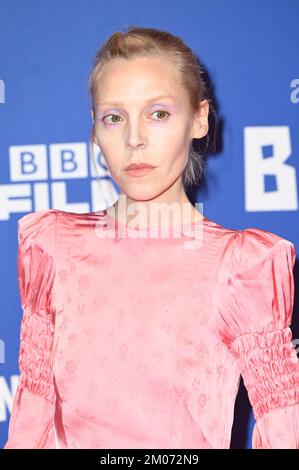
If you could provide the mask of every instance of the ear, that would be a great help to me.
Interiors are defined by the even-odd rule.
[[[93,124],[94,124],[94,112],[92,108],[91,110],[91,116]]]
[[[191,138],[198,138],[198,139],[203,137],[208,133],[209,127],[208,123],[209,107],[209,103],[207,99],[199,102],[197,111],[196,111],[194,115],[191,133]]]

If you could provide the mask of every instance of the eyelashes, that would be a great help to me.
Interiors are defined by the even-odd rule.
[[[110,123],[104,120],[107,118],[112,117],[122,118],[119,115],[111,113],[104,116],[100,119],[104,124],[104,125],[109,127],[117,125],[119,121]],[[151,114],[160,113],[166,114],[166,118],[160,119],[154,119],[155,122],[158,123],[166,121],[170,115],[170,113],[164,110],[158,110],[154,112]]]

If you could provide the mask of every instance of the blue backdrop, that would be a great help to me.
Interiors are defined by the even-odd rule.
[[[17,279],[17,220],[27,212],[50,208],[81,212],[100,209],[96,180],[90,165],[89,139],[91,126],[90,105],[87,89],[87,78],[96,49],[115,30],[133,24],[167,30],[182,37],[201,59],[211,77],[221,126],[221,147],[208,159],[205,180],[194,196],[194,200],[203,203],[204,215],[230,228],[256,227],[271,231],[292,241],[299,253],[298,175],[299,171],[299,81],[298,58],[299,30],[299,0],[225,0],[200,0],[140,2],[136,0],[105,2],[101,0],[0,0],[0,241],[1,253],[0,276],[0,448],[6,440],[11,407],[19,376],[18,357],[21,310]],[[254,422],[244,387],[241,383],[235,409],[236,416],[232,434],[232,447],[251,447],[251,435]],[[118,193],[100,154],[98,168],[105,194],[102,206],[113,203]],[[295,299],[293,330],[294,338],[299,338],[298,324],[299,308]],[[296,264],[295,277],[297,283],[298,268]]]

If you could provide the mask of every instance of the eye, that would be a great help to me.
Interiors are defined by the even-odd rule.
[[[105,124],[106,122],[105,119],[109,117],[113,117],[120,118],[120,116],[114,114],[110,114],[105,116],[102,118],[102,120]],[[114,122],[116,121],[112,121],[112,123],[110,122],[109,124],[109,122],[106,124],[110,125],[113,125],[118,121]]]
[[[155,112],[151,114],[159,113],[162,114],[160,113],[165,114],[168,116],[171,114],[166,111],[162,110],[157,110],[159,111],[155,111]],[[164,120],[162,119],[158,119],[158,121]]]

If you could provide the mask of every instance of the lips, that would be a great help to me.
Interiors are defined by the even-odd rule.
[[[125,170],[126,175],[134,177],[140,176],[139,177],[148,175],[149,174],[156,168],[151,165],[147,164],[130,164]]]
[[[125,168],[126,172],[128,170],[136,170],[146,168],[153,168],[155,167],[149,164],[143,163],[138,164],[132,163],[134,164],[131,164]]]

